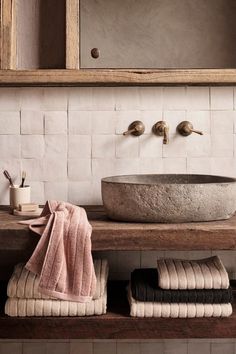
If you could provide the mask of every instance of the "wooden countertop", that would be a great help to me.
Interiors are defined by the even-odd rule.
[[[206,250],[210,249],[215,250],[231,250],[236,249],[236,215],[227,220],[219,221],[196,223],[171,224],[143,223],[136,223],[118,222],[109,220],[101,206],[86,206],[88,217],[93,229],[92,236],[92,248],[94,251],[105,250]],[[35,247],[38,241],[38,236],[30,233],[27,226],[17,222],[27,218],[11,215],[8,207],[0,206],[0,249],[17,250],[23,250]]]

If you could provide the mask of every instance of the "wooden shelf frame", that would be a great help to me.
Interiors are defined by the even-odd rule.
[[[16,44],[15,25],[16,21],[15,16],[15,10],[16,5],[15,0],[0,0],[0,58],[0,67],[1,71],[8,69],[16,69]]]
[[[198,318],[188,319],[142,318],[135,318],[129,317],[128,313],[124,315],[114,312],[109,312],[105,315],[89,317],[63,317],[57,318],[53,317],[37,318],[11,318],[4,316],[0,316],[0,338],[5,339],[141,339],[168,339],[205,338],[236,338],[236,316],[234,315],[228,318]]]
[[[212,85],[236,85],[236,69],[227,69],[223,70],[211,69],[177,70],[129,70],[106,70],[84,69],[78,70],[74,69],[50,70],[46,69],[42,70],[0,70],[0,86],[138,86],[152,86],[175,85],[197,85],[201,86]],[[68,66],[70,61],[68,60]]]
[[[74,69],[76,70],[79,66],[79,30],[78,32],[79,26],[79,0],[66,0],[66,69]]]
[[[79,0],[66,0],[66,68],[62,70],[16,70],[16,0],[0,0],[0,13],[1,11],[0,22],[0,86],[105,86],[133,86],[138,85],[142,86],[175,85],[235,85],[236,81],[236,69],[175,69],[171,70],[167,69],[155,70],[120,70],[116,69],[112,70],[80,69],[79,62]]]
[[[109,312],[105,315],[89,317],[62,317],[58,318],[52,317],[11,318],[4,316],[0,316],[0,338],[5,339],[101,339],[162,339],[213,338],[236,338],[236,316],[234,315],[228,318],[195,318],[191,319],[139,318],[134,318],[114,312]]]

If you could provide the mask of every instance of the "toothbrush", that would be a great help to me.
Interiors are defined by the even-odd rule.
[[[24,186],[24,184],[26,176],[26,171],[22,171],[22,181],[20,187],[21,188],[25,187]]]
[[[6,178],[6,180],[7,178],[10,184],[10,186],[14,187],[12,186],[14,186],[12,180],[12,179],[8,171],[6,170],[5,169],[3,173]]]

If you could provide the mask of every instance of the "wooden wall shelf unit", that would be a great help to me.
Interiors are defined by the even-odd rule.
[[[234,314],[228,318],[188,319],[130,318],[129,313],[129,307],[126,297],[126,282],[109,282],[108,289],[108,310],[107,315],[86,317],[66,317],[12,318],[4,315],[4,308],[6,289],[6,283],[12,272],[14,264],[28,259],[37,243],[39,237],[30,233],[27,226],[17,223],[24,218],[9,214],[9,208],[1,206],[0,214],[0,295],[0,338],[17,339],[66,339],[70,338],[91,339],[138,339],[179,338],[236,338],[236,305],[234,305]],[[93,228],[92,240],[93,251],[144,250],[236,250],[236,216],[224,221],[182,224],[153,224],[117,222],[108,220],[102,207],[92,206],[86,208],[89,220]],[[234,281],[231,286],[236,290],[236,282]]]
[[[120,70],[116,69],[112,70],[79,69],[67,69],[55,70],[49,69],[51,70],[0,70],[0,85],[3,86],[147,86],[170,85],[236,85],[236,69],[212,69],[164,70]]]
[[[153,85],[235,85],[236,81],[236,69],[170,69],[148,70],[90,69],[80,69],[79,38],[79,8],[78,4],[79,0],[59,0],[64,1],[65,23],[63,27],[65,33],[65,37],[62,41],[62,50],[65,56],[64,63],[58,63],[59,68],[38,68],[38,67],[22,70],[22,68],[18,67],[19,57],[18,49],[19,45],[17,17],[19,10],[17,6],[17,0],[0,0],[0,70],[0,86],[100,86],[109,85],[107,86]],[[44,42],[43,48],[38,48],[42,56],[42,51],[45,46]]]

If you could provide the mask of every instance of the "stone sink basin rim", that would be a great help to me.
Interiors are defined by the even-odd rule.
[[[139,174],[135,175],[127,175],[106,177],[102,179],[102,193],[103,203],[108,217],[115,220],[133,222],[152,222],[175,223],[220,220],[229,218],[236,212],[236,179],[229,177],[209,175],[187,174]]]

